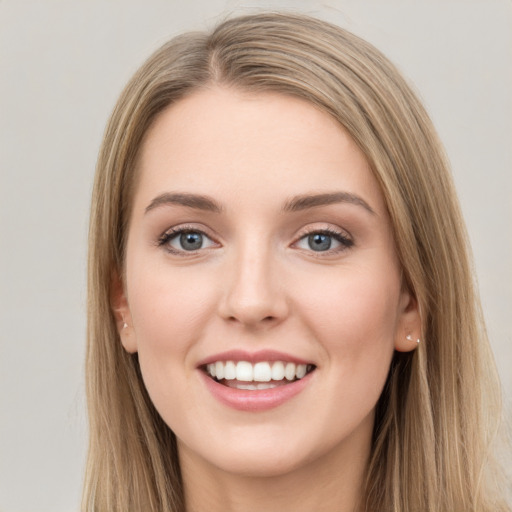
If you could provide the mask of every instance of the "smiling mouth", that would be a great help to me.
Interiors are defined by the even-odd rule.
[[[296,364],[292,362],[280,361],[264,362],[251,363],[247,361],[218,361],[205,365],[202,369],[207,375],[217,382],[225,386],[236,389],[247,390],[264,390],[286,385],[301,379],[316,369],[316,366],[311,364]]]

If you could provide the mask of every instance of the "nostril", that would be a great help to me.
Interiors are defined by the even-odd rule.
[[[240,316],[240,318],[234,315],[230,315],[227,319],[227,321],[232,323],[255,324],[271,324],[278,321],[278,317],[276,316],[270,315],[258,318],[256,315],[252,317],[245,316]]]

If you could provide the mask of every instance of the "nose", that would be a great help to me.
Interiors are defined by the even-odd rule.
[[[269,249],[264,247],[256,248],[254,244],[246,244],[246,247],[236,254],[225,274],[223,295],[219,305],[219,313],[221,317],[228,321],[242,325],[248,328],[260,328],[278,324],[288,315],[288,305],[276,258]]]

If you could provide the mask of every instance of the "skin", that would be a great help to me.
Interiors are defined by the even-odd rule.
[[[370,446],[375,406],[382,390],[394,350],[411,350],[419,332],[419,317],[415,298],[403,287],[390,224],[383,196],[365,158],[348,134],[330,117],[305,101],[273,93],[251,94],[213,86],[197,92],[162,112],[150,129],[141,150],[138,183],[129,227],[125,276],[114,299],[122,342],[128,352],[138,352],[144,382],[159,413],[177,436],[188,510],[231,511],[356,511]],[[208,357],[235,348],[251,352],[272,348],[308,361],[317,366],[304,390],[277,408],[258,412],[237,410],[219,402],[206,388],[198,363]],[[344,201],[293,211],[283,209],[292,196],[340,192],[361,198],[366,204]],[[205,194],[222,208],[218,213],[188,206],[153,201],[164,193]],[[177,237],[159,246],[166,231],[183,227],[205,233],[203,249],[185,252]],[[340,234],[351,243],[333,241],[330,252],[311,250],[307,235],[327,229]]]

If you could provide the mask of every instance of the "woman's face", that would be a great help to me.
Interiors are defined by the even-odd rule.
[[[394,349],[409,350],[415,346],[404,336],[417,333],[418,321],[415,303],[401,285],[401,275],[384,198],[363,154],[336,121],[302,100],[272,93],[250,94],[215,87],[195,93],[161,113],[148,133],[141,152],[140,173],[129,226],[124,291],[115,297],[122,341],[127,351],[138,352],[144,383],[157,410],[177,436],[181,461],[193,460],[230,472],[254,475],[276,475],[319,461],[368,454],[374,409],[386,379]]]

